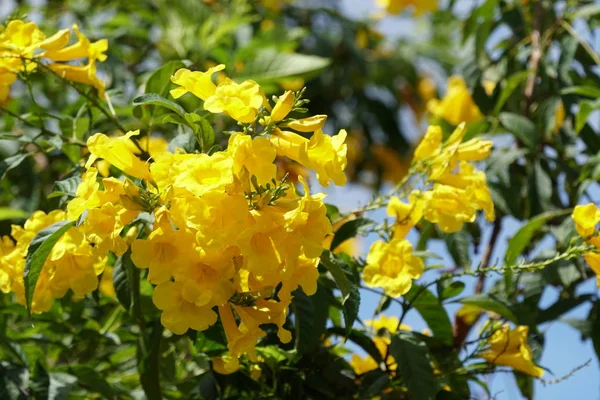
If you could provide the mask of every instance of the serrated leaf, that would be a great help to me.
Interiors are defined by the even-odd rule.
[[[76,197],[77,188],[82,181],[81,176],[73,176],[66,179],[55,182],[53,188],[54,192],[49,195],[48,194],[48,198],[63,196],[65,195],[71,197]]]
[[[60,221],[40,231],[32,240],[28,248],[25,267],[23,277],[24,281],[25,295],[27,310],[31,316],[31,307],[36,285],[43,266],[45,263],[54,246],[60,239],[71,227],[75,226],[75,221],[70,222],[66,221]]]
[[[333,255],[330,251],[324,250],[321,256],[320,261],[323,266],[330,272],[342,294],[344,303],[348,299],[352,291],[352,283],[344,271],[344,263]]]
[[[571,210],[562,210],[558,211],[552,211],[541,214],[533,218],[523,226],[519,230],[513,237],[509,240],[507,250],[505,254],[505,263],[510,266],[514,265],[518,258],[529,244],[533,236],[549,221],[555,218],[568,214]]]
[[[152,105],[161,107],[166,108],[176,113],[183,118],[185,111],[181,106],[176,103],[165,98],[157,94],[152,93],[150,94],[146,94],[138,97],[133,100],[133,106],[139,106]]]
[[[528,147],[533,150],[537,148],[541,138],[536,131],[535,125],[532,121],[525,117],[517,114],[505,112],[499,114],[499,119],[503,127],[505,128],[516,137],[522,141]]]
[[[113,285],[118,301],[126,310],[130,310],[132,301],[131,298],[132,294],[129,279],[129,275],[128,268],[135,268],[130,257],[131,252],[128,249],[125,254],[117,259],[114,265],[112,277],[113,281]]]
[[[434,399],[439,390],[439,386],[434,374],[426,344],[414,334],[410,332],[399,332],[392,337],[390,348],[390,352],[394,358],[398,361],[397,371],[405,383],[412,398],[426,400]]]
[[[300,353],[309,353],[316,349],[325,330],[328,317],[328,301],[326,293],[326,289],[319,285],[315,294],[309,297],[301,289],[295,290],[292,304],[295,316],[296,330],[296,347]]]
[[[510,304],[506,300],[491,294],[476,294],[457,300],[462,304],[477,306],[487,311],[492,311],[513,322],[516,322],[516,317],[510,308]]]
[[[336,231],[330,247],[330,251],[334,251],[337,247],[345,241],[356,236],[360,234],[362,228],[366,227],[364,226],[374,225],[374,221],[366,218],[359,218],[352,220],[345,223]]]

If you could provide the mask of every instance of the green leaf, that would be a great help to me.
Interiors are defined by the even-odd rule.
[[[53,193],[47,196],[47,198],[61,197],[63,196],[76,197],[76,192],[79,185],[82,181],[81,176],[73,176],[62,180],[54,182]]]
[[[29,214],[23,210],[15,209],[7,207],[0,207],[0,221],[6,220],[17,219],[25,219],[27,218]]]
[[[199,385],[199,391],[201,395],[203,400],[217,400],[219,397],[218,384],[214,374],[212,371],[205,372],[200,378]]]
[[[60,221],[40,231],[32,240],[28,248],[26,260],[26,264],[23,276],[25,289],[25,295],[27,310],[31,316],[31,307],[36,285],[43,266],[54,246],[59,240],[71,227],[75,226],[75,221],[70,222],[66,221]]]
[[[372,220],[365,218],[357,218],[357,219],[349,221],[345,223],[336,231],[330,247],[330,251],[334,251],[337,247],[345,241],[358,235],[361,233],[361,228],[376,224]]]
[[[133,100],[133,105],[136,106],[152,105],[161,107],[166,108],[176,113],[183,118],[185,111],[181,106],[174,102],[166,99],[161,96],[157,94],[151,93],[153,94],[146,94],[138,97]]]
[[[307,77],[315,74],[326,67],[331,63],[329,59],[314,56],[294,53],[281,53],[274,49],[265,49],[257,54],[253,59],[247,62],[242,72],[236,76],[236,80],[253,80],[262,85],[279,82],[283,79],[299,76]]]
[[[202,332],[198,332],[196,341],[194,345],[199,352],[206,353],[221,353],[227,350],[227,342],[222,324],[220,320]]]
[[[0,160],[0,179],[4,179],[8,171],[17,167],[27,158],[33,155],[33,153],[21,153],[5,158],[4,160]]]
[[[320,262],[332,275],[338,287],[342,293],[343,299],[343,303],[349,298],[353,288],[352,289],[353,284],[348,277],[344,269],[346,267],[344,263],[333,255],[329,250],[324,250],[321,256]]]
[[[397,371],[406,384],[411,397],[415,399],[425,400],[434,399],[439,389],[438,383],[434,376],[428,350],[426,344],[412,332],[400,332],[392,337],[390,348],[391,355],[398,361]]]
[[[600,88],[592,86],[575,86],[563,89],[560,93],[563,95],[574,94],[586,97],[595,98],[600,98]]]
[[[571,15],[571,19],[575,19],[579,18],[588,19],[599,14],[600,14],[600,4],[587,4],[579,8]]]
[[[119,398],[120,395],[124,396],[128,394],[126,391],[114,387],[107,382],[101,375],[101,374],[92,368],[84,365],[73,365],[68,371],[77,378],[83,389],[89,392],[101,394],[103,398],[110,399]]]
[[[452,344],[453,331],[452,324],[446,312],[439,299],[430,291],[424,287],[413,283],[410,291],[404,295],[405,300],[409,302],[411,306],[417,310],[433,333],[433,337],[448,345]]]
[[[131,286],[129,280],[130,278],[129,269],[136,268],[133,264],[130,257],[132,252],[128,249],[123,255],[117,259],[114,265],[113,273],[112,277],[113,281],[113,285],[118,301],[126,310],[130,310],[132,302],[132,295]]]
[[[577,133],[581,132],[581,131],[587,122],[591,113],[596,110],[600,108],[600,100],[598,101],[583,101],[579,103],[579,108],[578,112],[575,117],[575,132]]]
[[[476,294],[469,296],[465,297],[459,300],[460,303],[468,305],[472,305],[477,306],[487,311],[491,311],[501,315],[502,316],[513,322],[516,322],[516,318],[514,314],[510,308],[510,304],[505,300],[494,295],[490,294]]]
[[[29,383],[29,389],[31,393],[31,398],[37,400],[44,400],[49,399],[50,377],[48,373],[44,367],[39,360],[37,360]]]
[[[184,117],[186,121],[194,133],[197,141],[201,150],[206,153],[213,146],[215,142],[215,135],[214,130],[212,126],[205,118],[193,113],[186,113]]]
[[[470,267],[471,263],[469,252],[470,244],[471,243],[470,236],[465,229],[461,230],[461,231],[451,234],[442,233],[443,238],[446,243],[449,252],[456,264],[456,267],[461,268],[466,268]]]
[[[529,75],[529,71],[522,71],[512,75],[507,79],[505,84],[501,92],[493,112],[496,116],[502,109],[504,105],[509,98],[516,89],[526,80]]]
[[[532,121],[525,117],[517,114],[504,112],[499,114],[499,119],[503,127],[505,128],[517,138],[521,140],[526,146],[533,150],[536,149],[540,141],[540,135],[537,134],[535,125]]]
[[[160,377],[160,368],[161,342],[163,331],[163,327],[160,320],[155,320],[153,324],[149,339],[145,346],[147,354],[141,354],[144,350],[137,350],[140,357],[138,368],[140,375],[140,381],[146,395],[149,400],[162,400],[162,393]],[[139,339],[144,341],[144,338]]]
[[[527,223],[519,229],[519,231],[509,240],[507,250],[505,254],[505,263],[508,265],[514,265],[518,258],[529,244],[534,235],[549,221],[553,219],[570,213],[570,210],[562,210],[558,211],[552,211],[541,214],[533,218]]]
[[[296,328],[296,347],[300,353],[310,353],[316,349],[326,328],[329,311],[327,306],[328,302],[326,289],[319,285],[315,294],[309,297],[301,289],[295,290],[292,304],[295,316]]]
[[[454,281],[449,284],[442,287],[442,292],[438,294],[440,298],[440,301],[455,297],[459,295],[464,291],[465,287],[465,283],[460,281]]]
[[[382,356],[380,352],[375,344],[371,338],[363,332],[353,329],[348,334],[343,328],[333,327],[326,330],[331,334],[343,337],[345,337],[360,347],[379,364],[382,362]]]
[[[170,61],[165,64],[152,73],[148,79],[145,86],[145,93],[148,94],[154,93],[166,98],[169,94],[170,89],[174,88],[176,85],[171,82],[170,78],[178,69],[186,67],[182,61],[174,60],[176,61]]]

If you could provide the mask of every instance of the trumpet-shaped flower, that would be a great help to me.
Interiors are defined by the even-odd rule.
[[[98,133],[89,138],[87,142],[88,149],[90,150],[91,155],[86,164],[86,168],[91,166],[96,160],[100,158],[105,160],[117,168],[128,174],[141,179],[152,180],[148,166],[145,162],[136,157],[131,148],[131,137],[139,135],[139,131],[129,131],[126,135],[114,138],[110,138],[102,133]]]
[[[424,264],[422,260],[414,255],[412,251],[412,245],[408,241],[401,239],[393,239],[389,242],[377,241],[372,245],[367,258],[367,264],[363,272],[362,276],[366,286],[373,287],[383,288],[386,294],[392,297],[398,297],[408,292],[412,286],[412,281],[420,277],[424,271]]]

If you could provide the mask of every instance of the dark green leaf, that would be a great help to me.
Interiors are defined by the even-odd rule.
[[[208,371],[200,377],[199,386],[199,390],[203,400],[217,400],[219,397],[218,388],[218,384],[214,374],[212,371]]]
[[[151,74],[146,83],[145,88],[145,93],[148,94],[154,93],[166,98],[169,94],[169,90],[175,87],[170,78],[178,69],[186,67],[182,61],[174,60],[176,61],[170,61],[163,65]]]
[[[532,121],[525,117],[517,114],[504,112],[504,113],[499,114],[499,119],[502,125],[506,129],[531,149],[535,151],[540,141],[541,137],[536,131],[535,125]]]
[[[17,167],[27,158],[33,155],[33,153],[21,153],[6,158],[6,159],[0,161],[0,179],[3,179],[8,171]]]
[[[131,268],[136,268],[133,264],[130,257],[132,252],[128,249],[127,252],[117,259],[114,265],[113,273],[112,277],[113,281],[113,285],[117,298],[120,303],[126,310],[130,310],[132,301],[131,299],[132,293],[129,278],[128,270]]]
[[[139,106],[152,105],[166,108],[176,113],[183,118],[185,111],[181,106],[174,102],[166,99],[161,96],[157,94],[146,94],[133,99],[133,106]]]
[[[518,87],[526,80],[529,75],[529,71],[522,71],[512,75],[507,79],[501,92],[498,100],[494,109],[494,115],[498,114],[502,109],[504,105],[509,98]]]
[[[329,333],[340,336],[345,337],[349,340],[361,347],[364,351],[372,357],[378,364],[382,362],[382,356],[380,352],[371,338],[364,333],[360,331],[352,329],[348,335],[345,330],[341,328],[336,327],[332,327],[327,330]]]
[[[353,289],[353,284],[348,277],[344,270],[347,266],[340,260],[328,250],[324,250],[321,256],[320,262],[332,275],[338,287],[342,293],[343,299],[344,303],[350,296]]]
[[[49,399],[50,377],[48,373],[44,367],[38,359],[35,365],[29,384],[29,389],[34,400],[44,400]]]
[[[411,332],[400,332],[392,337],[392,341],[390,347],[390,351],[392,355],[398,363],[397,371],[404,381],[412,398],[425,400],[434,399],[439,389],[438,381],[435,379],[427,347],[423,341]]]
[[[100,394],[103,398],[110,399],[119,398],[119,395],[123,396],[128,394],[126,391],[113,387],[103,378],[99,372],[90,367],[82,365],[75,365],[69,369],[69,372],[77,378],[80,385],[87,391]]]
[[[579,109],[575,117],[575,132],[579,134],[584,127],[588,120],[592,112],[600,108],[600,101],[582,101],[579,105]]]
[[[453,332],[452,325],[446,311],[437,297],[430,291],[424,287],[414,283],[410,291],[404,297],[419,313],[425,321],[433,333],[433,337],[448,345],[452,344],[452,338]]]
[[[349,221],[345,223],[336,231],[330,247],[330,251],[334,251],[337,247],[345,241],[358,235],[361,233],[361,228],[368,226],[374,225],[374,221],[366,218],[357,218],[357,219]]]
[[[469,296],[465,297],[459,300],[460,303],[464,304],[477,306],[485,310],[494,312],[504,317],[513,322],[516,322],[516,318],[512,311],[511,312],[510,306],[507,301],[501,298],[491,294],[476,294]]]
[[[532,219],[519,229],[519,231],[509,240],[507,250],[505,256],[505,263],[510,266],[514,265],[519,257],[527,247],[535,234],[549,221],[555,218],[568,214],[570,210],[561,210],[559,211],[552,211],[541,214]]]
[[[296,329],[296,348],[302,353],[308,353],[314,351],[317,347],[325,330],[328,317],[328,300],[325,288],[319,285],[316,293],[309,297],[300,289],[294,291],[293,307],[295,315]]]
[[[469,251],[471,241],[470,236],[465,229],[452,234],[442,234],[447,246],[449,252],[456,264],[456,267],[461,268],[466,268],[470,267],[471,263]]]
[[[193,131],[200,148],[203,152],[207,152],[215,143],[215,135],[214,130],[211,124],[203,117],[199,115],[191,113],[186,113],[184,117],[187,123]]]
[[[454,297],[458,296],[459,295],[463,292],[465,288],[465,284],[463,282],[459,281],[456,281],[452,282],[448,285],[443,287],[443,290],[441,294],[439,292],[438,294],[440,298],[440,301]]]
[[[31,306],[34,295],[36,285],[43,266],[54,246],[59,240],[71,227],[75,226],[75,221],[70,222],[66,221],[60,221],[40,231],[33,239],[28,247],[25,270],[23,275],[25,291],[26,304],[29,314],[31,314]]]
[[[161,341],[164,328],[158,319],[153,324],[149,339],[145,346],[146,354],[143,354],[143,350],[138,350],[140,357],[138,368],[140,375],[140,381],[146,395],[149,400],[162,400],[162,393],[160,377],[160,367]],[[139,339],[144,341],[144,338]]]

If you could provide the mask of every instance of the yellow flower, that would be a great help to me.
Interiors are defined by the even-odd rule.
[[[414,191],[410,194],[409,203],[405,203],[395,196],[391,198],[388,204],[387,211],[388,215],[396,217],[394,228],[394,239],[404,239],[408,233],[420,220],[423,214],[422,203],[419,199],[420,193],[419,191]]]
[[[152,178],[149,171],[148,166],[145,162],[136,157],[131,149],[131,137],[139,135],[139,130],[131,131],[124,135],[116,138],[110,138],[101,133],[97,133],[88,139],[87,145],[91,155],[86,164],[86,168],[90,167],[96,160],[100,158],[107,161],[117,168],[128,174],[140,179],[151,180]]]
[[[103,99],[105,98],[105,83],[96,76],[96,68],[94,60],[90,59],[87,65],[81,66],[77,66],[66,64],[51,64],[47,66],[58,75],[63,78],[71,81],[90,85],[98,90],[98,96]]]
[[[493,324],[490,328],[493,333],[487,342],[488,346],[487,350],[479,355],[492,364],[508,366],[524,373],[538,378],[543,376],[544,372],[542,369],[534,364],[532,352],[527,342],[529,330],[528,326],[518,326],[511,331],[509,324]]]
[[[107,296],[115,298],[116,296],[115,289],[113,285],[113,267],[105,266],[99,285],[100,292]]]
[[[437,100],[431,100],[428,104],[428,110],[434,115],[444,119],[453,125],[457,125],[463,122],[468,124],[482,119],[483,116],[474,101],[469,91],[463,78],[459,76],[453,76],[448,79],[448,89],[446,95],[441,101]]]
[[[214,94],[206,99],[204,105],[204,109],[212,113],[225,113],[237,121],[244,123],[249,123],[255,120],[258,109],[262,106],[264,99],[261,89],[256,82],[248,80],[240,84],[235,83],[229,79],[226,79],[217,86]]]
[[[76,192],[76,197],[69,202],[67,206],[67,215],[69,220],[74,221],[87,209],[98,207],[100,204],[100,199],[97,194],[100,186],[97,180],[98,171],[94,168],[89,168],[83,175],[83,181],[78,186]]]
[[[301,90],[304,87],[305,83],[304,79],[300,78],[291,78],[287,79],[282,79],[279,83],[282,89],[287,90],[297,91]]]
[[[183,334],[189,329],[193,329],[199,331],[203,331],[216,322],[217,318],[217,314],[212,310],[210,306],[197,306],[193,303],[186,301],[182,294],[183,284],[179,282],[167,281],[158,285],[155,289],[153,295],[153,301],[157,308],[163,311],[161,315],[161,324],[166,328],[179,335]]]
[[[234,373],[239,370],[239,363],[234,363],[231,367],[231,361],[231,357],[225,356],[223,357],[215,357],[211,359],[212,365],[213,370],[219,374],[224,375],[229,375]]]
[[[590,203],[586,205],[579,205],[575,207],[573,212],[572,217],[575,222],[576,231],[581,237],[586,238],[590,237],[594,234],[596,229],[596,225],[600,222],[600,210],[594,203]]]
[[[212,81],[212,75],[217,72],[225,69],[225,65],[221,64],[210,68],[205,72],[195,71],[193,72],[187,69],[181,69],[177,70],[170,80],[179,87],[170,91],[171,96],[176,99],[182,96],[188,92],[190,92],[199,98],[205,100],[215,94],[216,86]]]
[[[346,131],[342,130],[335,136],[325,135],[319,128],[309,140],[291,132],[286,131],[276,130],[271,137],[271,142],[276,148],[278,155],[285,156],[298,162],[308,168],[316,171],[318,180],[322,186],[328,186],[331,181],[340,186],[345,184],[347,179],[344,170],[347,164],[347,147],[344,142],[347,135]]]
[[[366,320],[365,323],[368,326],[374,329],[375,333],[378,334],[381,330],[385,328],[389,334],[394,334],[397,330],[406,331],[410,331],[413,329],[409,326],[404,324],[400,324],[398,318],[394,316],[389,317],[381,314],[377,320]]]
[[[58,49],[50,49],[42,55],[54,61],[68,61],[80,58],[89,58],[91,62],[93,60],[104,61],[107,57],[104,53],[108,48],[108,41],[105,39],[100,40],[92,43],[86,36],[81,33],[77,25],[73,25],[72,28],[77,37],[78,41],[70,46]],[[65,42],[64,41],[65,34],[60,31],[58,36],[54,37],[55,40],[50,41],[45,47],[54,48]]]
[[[272,111],[270,117],[271,121],[277,122],[283,120],[291,111],[294,104],[295,97],[293,92],[288,90],[283,95],[279,97],[277,102]]]
[[[556,110],[555,121],[555,123],[553,129],[554,132],[558,132],[562,127],[564,124],[566,116],[566,111],[564,105],[564,104],[561,100]]]
[[[597,276],[597,285],[600,289],[600,254],[594,252],[590,252],[585,255],[585,260],[592,270]]]
[[[417,86],[417,92],[422,102],[426,104],[429,101],[436,98],[437,91],[435,82],[429,77],[423,77],[418,80]]]
[[[169,280],[172,276],[175,268],[180,261],[182,261],[183,253],[193,249],[193,243],[183,230],[173,230],[171,225],[169,212],[164,207],[156,212],[156,220],[153,231],[149,235],[147,240],[141,239],[136,239],[131,246],[131,259],[138,268],[149,269],[148,280],[154,284],[160,284]]]
[[[244,168],[252,175],[256,176],[259,185],[264,185],[276,177],[277,168],[273,162],[277,153],[267,138],[260,137],[253,140],[251,137],[238,132],[234,134],[230,137],[227,151],[233,159],[233,172],[238,175]]]
[[[318,130],[322,129],[326,121],[327,117],[326,115],[317,115],[299,120],[292,120],[280,126],[290,128],[299,132],[307,133],[314,132]]]
[[[420,258],[413,255],[411,243],[405,240],[393,238],[390,242],[377,241],[372,245],[367,258],[367,264],[363,272],[362,276],[366,286],[383,288],[386,294],[392,297],[398,297],[408,292],[412,285],[412,281],[420,277],[424,270],[424,263]]]
[[[439,154],[442,143],[443,134],[441,128],[438,126],[430,126],[424,136],[415,150],[414,155],[414,160],[425,160],[433,157]]]
[[[427,12],[437,10],[438,6],[437,1],[439,0],[376,0],[377,5],[380,7],[385,8],[388,13],[393,14],[399,14],[406,8],[413,8],[416,15],[420,15]]]
[[[463,226],[465,222],[473,222],[476,217],[476,211],[471,202],[465,200],[469,198],[465,190],[446,185],[436,184],[432,191],[428,191],[423,194],[423,214],[425,219],[433,223],[439,224],[441,230],[449,233],[459,231]]]

